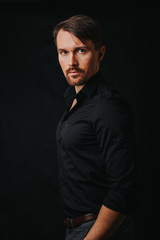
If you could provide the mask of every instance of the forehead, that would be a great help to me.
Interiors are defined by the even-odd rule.
[[[57,48],[60,49],[71,49],[79,47],[86,47],[86,46],[91,48],[95,46],[94,45],[92,41],[90,40],[86,41],[85,45],[81,40],[71,33],[63,30],[60,30],[57,36]]]

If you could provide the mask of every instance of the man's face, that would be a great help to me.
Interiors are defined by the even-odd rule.
[[[74,86],[84,86],[87,81],[94,75],[98,72],[99,68],[99,64],[103,57],[104,53],[104,46],[100,49],[99,50],[95,50],[95,48],[94,43],[90,40],[89,40],[84,44],[82,41],[72,34],[66,31],[62,30],[60,30],[57,36],[57,43],[58,57],[60,65],[69,85]]]

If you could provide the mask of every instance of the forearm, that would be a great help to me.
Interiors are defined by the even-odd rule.
[[[102,205],[101,209],[97,218],[97,219],[87,235],[84,239],[85,240],[108,240],[111,236],[118,228],[122,223],[124,220],[126,216],[125,214],[112,210]]]

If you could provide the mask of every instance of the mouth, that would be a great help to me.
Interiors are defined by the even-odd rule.
[[[74,71],[69,71],[69,73],[67,74],[74,76],[81,74],[80,73],[80,72],[73,70]]]

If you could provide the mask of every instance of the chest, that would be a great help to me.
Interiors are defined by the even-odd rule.
[[[59,143],[67,148],[71,148],[75,147],[82,148],[84,149],[90,145],[91,147],[96,140],[94,130],[91,124],[90,120],[91,114],[92,116],[93,108],[94,106],[91,104],[80,107],[77,107],[77,109],[75,105],[69,112],[66,111],[62,117],[57,128],[56,136],[57,140]]]

